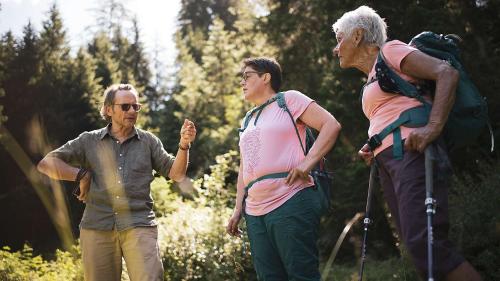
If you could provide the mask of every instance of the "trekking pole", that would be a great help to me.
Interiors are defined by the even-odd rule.
[[[360,267],[358,275],[359,279],[357,280],[362,281],[365,259],[366,261],[366,244],[367,238],[368,228],[372,221],[370,218],[371,204],[373,195],[373,191],[375,183],[377,166],[375,160],[373,160],[370,171],[369,183],[367,199],[364,222],[364,232],[362,245],[361,256],[361,260]]]
[[[433,148],[430,144],[425,150],[425,160],[426,190],[426,197],[425,201],[427,217],[427,253],[428,262],[427,260],[428,272],[428,281],[434,281],[433,274],[433,231],[432,222],[435,211],[436,206],[435,205],[436,201],[433,197],[433,177],[434,161]]]

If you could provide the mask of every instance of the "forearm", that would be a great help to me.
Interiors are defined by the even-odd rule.
[[[193,122],[192,122],[185,118],[183,125],[181,129],[180,136],[179,147],[173,164],[169,172],[168,177],[177,182],[183,181],[186,175],[188,165],[189,155],[189,151],[191,144],[194,140],[196,134],[196,130]]]
[[[436,85],[433,105],[426,128],[430,129],[432,137],[435,137],[440,134],[446,123],[447,119],[455,100],[455,92],[459,78],[459,74],[457,70],[447,62],[427,55],[419,51],[413,51],[401,63],[401,69],[404,74],[420,79],[427,80],[434,80]]]
[[[245,187],[243,183],[242,173],[239,173],[238,177],[237,186],[236,199],[235,208],[233,208],[237,211],[242,211],[243,209],[243,203],[245,191]]]
[[[176,157],[169,172],[169,178],[177,182],[181,182],[185,177],[188,165],[189,154],[189,150],[184,150],[180,148],[179,148],[177,152]]]
[[[449,114],[453,106],[455,100],[456,94],[456,89],[459,77],[458,71],[450,66],[446,66],[440,73],[436,82],[436,87],[434,99],[432,108],[429,119],[428,126],[432,128],[436,133],[440,133],[444,127],[446,123]]]
[[[236,201],[234,209],[235,212],[242,212],[243,208],[243,204],[245,192],[245,188],[243,180],[243,166],[242,162],[240,162],[238,174],[237,184],[236,189],[237,189],[236,196]]]
[[[310,171],[322,157],[323,157],[331,150],[337,139],[341,130],[341,126],[339,122],[332,117],[332,119],[322,125],[319,131],[319,134],[313,146],[312,146],[305,159],[308,171]]]
[[[62,160],[55,157],[47,156],[38,163],[37,167],[38,171],[48,176],[53,179],[69,181],[73,181],[75,180],[79,170],[79,168],[74,167],[66,163]]]

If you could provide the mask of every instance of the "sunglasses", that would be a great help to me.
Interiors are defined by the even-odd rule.
[[[132,107],[135,112],[136,112],[140,111],[142,105],[140,104],[129,104],[123,103],[125,104],[112,104],[114,105],[118,105],[120,106],[122,111],[127,112]]]

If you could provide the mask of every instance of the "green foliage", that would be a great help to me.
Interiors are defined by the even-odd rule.
[[[234,176],[237,169],[237,153],[233,151],[217,157],[217,163],[211,166],[211,172],[198,179],[194,180],[194,187],[198,192],[198,196],[192,201],[183,200],[170,190],[172,183],[157,178],[151,187],[155,203],[156,212],[159,217],[160,229],[159,239],[165,272],[165,280],[249,280],[253,273],[250,257],[248,241],[239,238],[235,239],[226,234],[225,228],[227,221],[232,213],[232,209],[229,204],[234,198],[234,194],[229,191],[234,189],[235,180]]]
[[[197,171],[203,171],[213,160],[215,156],[237,147],[238,135],[236,130],[245,111],[249,109],[250,105],[244,104],[239,83],[240,79],[237,75],[240,70],[240,64],[243,59],[250,56],[275,56],[277,48],[267,44],[266,34],[255,28],[256,20],[252,4],[245,1],[229,1],[231,7],[226,11],[232,15],[232,20],[226,20],[217,15],[218,7],[213,7],[214,14],[206,20],[208,26],[190,31],[181,28],[176,36],[177,46],[179,51],[178,62],[180,67],[178,73],[178,88],[174,89],[173,97],[181,109],[174,113],[178,121],[188,117],[195,122],[198,128],[197,139],[192,149],[192,163]],[[193,18],[191,21],[201,23],[205,21]],[[187,12],[184,17],[192,14]],[[189,9],[188,5],[183,9]],[[200,31],[206,29],[206,33]]]
[[[3,85],[9,74],[9,69],[8,67],[14,57],[16,51],[15,46],[15,40],[11,32],[8,32],[4,35],[3,35],[0,41],[0,98],[5,97],[5,90],[3,89]],[[7,118],[3,115],[4,106],[0,103],[0,126]]]
[[[255,279],[250,258],[249,243],[246,239],[232,238],[226,233],[225,228],[227,221],[232,213],[232,204],[230,204],[234,199],[235,181],[234,177],[238,167],[237,154],[234,150],[216,158],[216,164],[211,166],[211,173],[193,181],[199,196],[193,201],[183,200],[170,190],[172,182],[166,182],[161,179],[156,179],[152,186],[152,191],[155,202],[156,213],[159,217],[159,240],[165,272],[165,280],[250,280]]]
[[[179,207],[183,202],[182,197],[181,197],[173,191],[173,181],[169,180],[167,181],[162,177],[158,177],[154,179],[151,185],[151,194],[154,201],[154,206],[153,206],[155,214],[159,217],[164,217],[172,215]]]
[[[464,253],[465,257],[480,271],[484,280],[500,280],[500,243],[500,198],[500,193],[498,192],[500,185],[500,161],[490,165],[482,164],[479,175],[463,174],[458,174],[454,181],[449,200],[451,225],[450,230],[450,235],[460,251]]]
[[[228,207],[234,207],[234,199],[235,199],[237,175],[239,168],[239,153],[232,150],[224,154],[216,156],[216,164],[210,167],[211,173],[208,175],[206,174],[201,178],[194,182],[194,187],[204,196],[197,197],[197,203],[207,207],[218,209]]]
[[[110,40],[105,33],[101,32],[94,37],[92,41],[88,46],[88,53],[95,59],[96,67],[96,75],[100,80],[99,84],[101,85],[103,89],[110,85],[114,83],[118,83],[121,79],[121,72],[118,71],[119,68],[118,63],[114,59],[112,55],[112,45]]]
[[[250,259],[248,241],[244,247],[243,240],[231,238],[225,231],[225,224],[232,212],[231,208],[222,208],[218,209],[202,206],[196,207],[191,204],[185,204],[172,214],[159,220],[161,225],[159,238],[165,272],[166,280],[246,280],[247,271],[252,271]]]
[[[416,281],[420,280],[416,272],[410,262],[407,258],[400,258],[394,257],[382,261],[374,260],[368,260],[365,264],[363,278],[363,280],[368,281],[392,280],[395,281]],[[341,264],[332,266],[331,272],[328,277],[325,278],[324,281],[358,281],[358,275],[359,265]]]
[[[34,256],[32,248],[27,245],[20,251],[11,252],[9,247],[5,247],[0,250],[0,280],[17,281],[55,281],[72,280],[76,281],[83,280],[83,273],[81,265],[81,254],[78,246],[73,247],[73,253],[57,250],[55,254],[54,260],[50,261],[44,260],[40,255]]]

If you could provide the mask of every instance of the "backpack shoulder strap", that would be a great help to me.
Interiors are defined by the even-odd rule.
[[[417,88],[412,84],[404,79],[394,71],[388,62],[386,58],[381,49],[377,57],[377,61],[375,69],[376,71],[376,77],[382,90],[387,92],[396,93],[412,98],[416,99],[423,104],[427,103],[419,93]]]
[[[251,119],[253,114],[253,110],[249,110],[246,114],[244,118],[243,126],[242,128],[238,128],[238,132],[240,133],[244,132],[244,131],[248,126],[249,123]]]
[[[254,125],[256,125],[259,118],[264,108],[278,99],[278,95],[275,96],[268,100],[263,104],[256,107],[247,112],[244,118],[243,126],[242,128],[238,128],[239,133],[242,133],[247,128],[252,117],[255,112],[257,112],[257,115],[254,122]],[[283,93],[279,93],[277,94],[281,94]]]
[[[277,101],[279,106],[288,113],[292,122],[294,126],[295,131],[300,144],[303,151],[304,155],[307,155],[309,148],[309,141],[312,141],[314,143],[316,139],[312,131],[309,127],[306,126],[306,138],[305,143],[303,143],[301,138],[295,121],[292,114],[291,113],[286,104],[286,102],[285,97],[283,93],[278,93],[281,94],[277,96]],[[312,173],[316,173],[319,171],[323,172],[325,171],[326,160],[323,156],[318,163],[317,166],[317,171],[312,171]]]
[[[281,92],[277,94],[276,99],[279,106],[281,108],[288,114],[294,126],[295,131],[302,149],[305,156],[307,153],[306,148],[305,148],[301,138],[295,121],[292,114],[291,113],[286,104],[286,100],[284,94]]]

